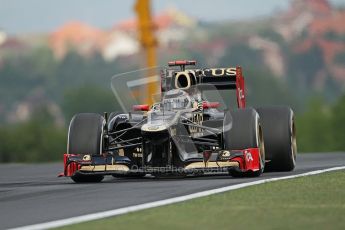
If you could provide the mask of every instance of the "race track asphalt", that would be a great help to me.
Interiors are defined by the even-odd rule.
[[[138,179],[116,178],[109,176],[101,183],[95,184],[75,184],[68,178],[57,178],[58,173],[62,172],[62,164],[58,163],[44,164],[0,164],[0,229],[4,229],[34,224],[103,211],[169,198],[245,182],[266,178],[277,177],[302,173],[315,170],[345,165],[345,153],[307,153],[309,154],[298,154],[297,167],[293,172],[278,172],[264,173],[260,178],[235,178],[225,175],[190,177],[182,179],[162,179],[148,178]]]

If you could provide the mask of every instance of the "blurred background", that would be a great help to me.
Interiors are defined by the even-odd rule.
[[[292,106],[297,116],[298,152],[345,151],[345,0],[243,0],[239,2],[224,0],[201,0],[197,1],[179,0],[151,0],[151,10],[157,43],[156,52],[159,65],[164,66],[168,60],[183,59],[197,60],[199,67],[243,66],[247,87],[247,99],[249,106],[280,104]],[[116,74],[144,67],[147,61],[139,39],[134,0],[128,1],[105,0],[101,1],[81,0],[67,1],[21,0],[0,0],[0,162],[44,162],[61,160],[66,148],[67,127],[73,114],[80,112],[94,112],[114,111],[120,108],[110,88],[111,77]]]

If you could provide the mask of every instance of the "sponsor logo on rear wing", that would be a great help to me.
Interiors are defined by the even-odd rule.
[[[168,69],[165,75],[166,76],[165,83],[166,89],[187,89],[194,85],[195,85],[204,90],[210,89],[209,86],[212,86],[219,90],[224,89],[236,89],[236,77],[237,67],[230,67],[228,68],[217,68],[195,69],[187,69],[183,71],[179,71],[171,69]]]
[[[182,71],[177,71],[173,69],[168,69],[167,72],[166,77],[172,77],[177,74],[182,73],[191,73],[197,76],[204,77],[213,77],[232,76],[236,76],[236,67],[232,67],[228,68],[216,68],[196,69],[189,69]]]
[[[236,67],[232,67],[228,68],[218,68],[200,69],[192,69],[186,70],[192,72],[197,73],[202,77],[214,77],[231,76],[236,76]]]

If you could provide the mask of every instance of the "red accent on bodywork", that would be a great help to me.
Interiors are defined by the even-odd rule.
[[[76,171],[80,169],[80,165],[78,163],[74,162],[69,162],[69,157],[72,156],[77,156],[74,154],[66,154],[65,152],[64,157],[64,171],[63,175],[68,177],[73,175],[75,172]]]
[[[238,108],[245,108],[246,104],[245,95],[245,87],[244,78],[242,74],[242,68],[240,67],[236,67],[236,90],[237,100]]]
[[[245,164],[244,169],[247,170],[256,171],[260,169],[260,157],[259,148],[250,148],[252,149],[248,149],[244,150],[244,156]]]
[[[239,168],[242,170],[244,170],[244,164],[245,166],[244,159],[243,157],[234,157],[236,158],[232,158],[231,161],[234,161],[239,163]]]
[[[203,109],[216,108],[217,108],[221,105],[220,104],[219,102],[209,102],[203,101],[202,105],[203,107]]]
[[[194,60],[189,61],[187,60],[178,60],[176,61],[172,61],[168,62],[168,66],[172,66],[187,65],[196,65],[196,61]]]
[[[210,161],[209,160],[212,154],[212,151],[210,150],[204,150],[203,153],[203,158],[204,162]]]
[[[261,166],[260,165],[260,155],[259,148],[251,148],[247,149],[241,150],[244,156],[232,158],[231,161],[235,161],[239,163],[240,169],[244,171],[256,171],[260,170]]]
[[[143,104],[141,105],[133,105],[133,110],[136,111],[149,111],[150,107],[148,104]]]

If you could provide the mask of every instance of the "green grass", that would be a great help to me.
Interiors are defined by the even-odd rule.
[[[282,181],[273,182],[197,199],[181,203],[141,211],[120,216],[64,227],[63,229],[148,229],[152,230],[157,229],[162,229],[166,230],[171,229],[226,229],[345,229],[345,171],[339,171],[324,174]]]

